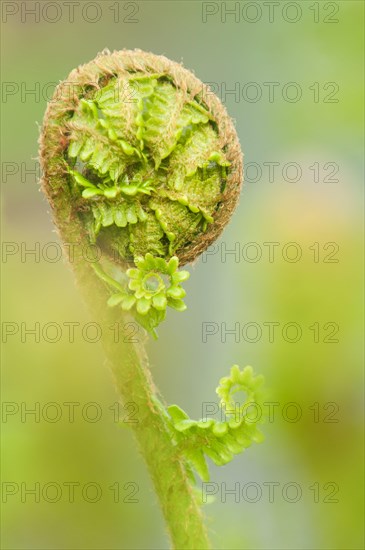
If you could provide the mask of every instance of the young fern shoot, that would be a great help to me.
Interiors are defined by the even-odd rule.
[[[52,207],[54,219],[64,245],[72,243],[72,264],[78,284],[91,311],[102,325],[133,319],[156,339],[158,326],[165,318],[167,306],[179,311],[185,311],[183,283],[189,278],[189,272],[178,268],[196,259],[223,231],[238,201],[242,183],[242,155],[235,128],[224,107],[211,90],[182,66],[163,57],[137,50],[105,51],[90,62],[72,71],[67,79],[59,84],[45,114],[40,141],[40,158],[43,172],[42,187]],[[204,481],[210,480],[206,456],[218,465],[226,464],[237,454],[261,439],[258,423],[249,413],[250,405],[260,403],[262,376],[254,376],[250,366],[242,370],[236,365],[231,368],[229,376],[221,379],[217,391],[225,417],[224,422],[211,419],[192,420],[178,405],[166,406],[151,380],[147,357],[142,343],[115,343],[106,329],[103,333],[103,344],[121,399],[125,402],[134,401],[139,410],[139,423],[132,424],[139,448],[147,464],[164,516],[173,547],[177,549],[203,549],[211,548],[202,518],[201,503],[196,487],[196,473]],[[235,391],[245,391],[246,401],[238,407],[234,400]],[[97,251],[95,261],[86,261],[84,251],[91,248]],[[65,254],[70,254],[71,247],[65,246]]]

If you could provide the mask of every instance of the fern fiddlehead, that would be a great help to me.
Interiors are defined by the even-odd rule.
[[[56,224],[64,242],[78,244],[73,262],[76,278],[91,309],[103,324],[130,316],[156,338],[156,327],[164,320],[168,306],[182,312],[185,308],[183,283],[190,275],[178,267],[191,262],[219,236],[236,206],[242,182],[242,154],[233,124],[219,100],[193,75],[180,65],[162,57],[136,50],[104,53],[91,62],[75,70],[58,87],[45,115],[40,142],[40,155],[43,171],[42,186],[51,204]],[[141,344],[117,345],[106,334],[104,345],[122,399],[136,402],[141,416],[134,432],[150,471],[174,548],[209,548],[209,542],[202,520],[199,500],[194,491],[194,469],[204,481],[210,477],[205,456],[220,466],[261,437],[257,424],[247,413],[247,406],[260,401],[261,377],[254,377],[251,368],[232,367],[230,376],[222,379],[217,391],[225,412],[225,420],[203,419],[195,422],[177,405],[165,406],[150,378],[147,357]],[[101,252],[98,262],[86,263],[82,251],[84,246],[96,245]],[[238,388],[247,392],[246,402],[232,416],[233,392]]]

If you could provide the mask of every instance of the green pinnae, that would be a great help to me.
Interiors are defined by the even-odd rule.
[[[180,284],[188,279],[190,275],[188,271],[178,271],[179,260],[175,255],[169,261],[155,257],[148,252],[145,257],[138,257],[135,261],[136,267],[128,269],[126,273],[129,281],[127,286],[121,287],[119,291],[111,295],[107,304],[112,307],[119,306],[125,311],[133,311],[140,323],[156,337],[155,328],[165,317],[167,306],[182,312],[187,308],[183,300],[186,293]]]
[[[259,428],[259,424],[263,422],[262,415],[258,419],[256,410],[255,418],[251,419],[245,412],[253,402],[257,408],[263,404],[263,395],[260,389],[264,380],[261,375],[255,376],[251,367],[246,367],[242,370],[235,364],[231,369],[229,376],[222,378],[216,391],[217,395],[221,397],[220,405],[225,411],[227,419],[223,421],[219,421],[212,418],[204,418],[198,421],[190,419],[186,412],[176,405],[169,406],[168,411],[173,432],[177,444],[182,450],[190,464],[196,471],[204,482],[209,481],[210,477],[206,460],[207,456],[218,466],[224,465],[231,461],[234,455],[239,454],[254,443],[260,443],[264,438]],[[235,404],[233,398],[234,391],[244,391],[247,397],[242,405]],[[230,410],[226,410],[226,404],[230,403]]]
[[[119,234],[124,243],[125,233],[116,231],[108,233],[109,244],[105,252],[120,250],[113,259],[128,264],[137,250],[139,255],[155,254],[158,249],[162,256],[169,258],[177,254],[207,230],[208,225],[214,223],[214,216],[220,202],[230,164],[220,144],[216,121],[202,103],[176,87],[167,74],[144,74],[137,71],[111,78],[102,88],[89,93],[79,101],[68,123],[69,133],[69,144],[67,152],[68,170],[74,195],[85,201],[89,227],[94,226],[93,237],[103,249],[105,228],[115,225],[118,229],[135,225],[139,227],[126,247],[118,246]],[[155,239],[150,236],[152,217],[157,220],[162,231],[156,230]],[[183,222],[180,228],[175,219],[176,203],[181,207],[177,215]],[[163,212],[153,205],[164,200]],[[127,101],[126,97],[133,97],[133,101]]]

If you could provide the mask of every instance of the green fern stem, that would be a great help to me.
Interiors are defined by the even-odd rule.
[[[109,327],[117,322],[121,322],[121,311],[105,306],[109,295],[103,283],[92,268],[92,264],[84,261],[83,251],[89,245],[82,222],[73,214],[71,206],[64,193],[60,194],[56,192],[53,198],[55,220],[64,243],[78,243],[74,247],[71,262],[79,288],[94,318],[98,319],[102,329],[102,343],[112,371],[119,394],[123,403],[134,401],[139,412],[137,423],[131,423],[140,451],[148,467],[164,517],[173,548],[179,549],[209,549],[210,545],[204,524],[201,507],[188,473],[184,457],[173,444],[164,406],[158,396],[149,373],[148,360],[143,343],[131,343],[115,342],[113,334]],[[53,179],[54,190],[57,186],[57,181]],[[65,252],[69,251],[71,247],[66,247]],[[129,318],[127,313],[124,318]]]

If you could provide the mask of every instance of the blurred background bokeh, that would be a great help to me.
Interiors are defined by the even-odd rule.
[[[46,202],[37,185],[37,138],[46,104],[57,81],[104,49],[141,48],[182,62],[203,81],[213,83],[235,122],[245,156],[246,182],[236,214],[216,246],[191,268],[192,276],[186,285],[188,309],[183,315],[172,311],[159,331],[160,339],[148,345],[154,379],[167,402],[180,404],[194,419],[202,415],[202,403],[216,401],[215,386],[232,364],[251,365],[266,378],[272,412],[264,426],[265,442],[254,446],[222,469],[209,465],[217,499],[205,508],[214,549],[363,549],[362,344],[362,253],[363,3],[358,1],[320,2],[197,2],[193,1],[81,2],[2,2],[2,185],[3,197],[2,230],[3,247],[2,282],[3,361],[2,380],[3,419],[2,432],[2,548],[7,549],[168,549],[162,519],[143,463],[135,448],[131,432],[113,422],[117,396],[99,343],[92,343],[92,327],[85,340],[81,331],[91,320],[75,287],[72,273],[49,243],[57,241]],[[38,322],[40,329],[39,343],[29,332]],[[76,323],[73,343],[68,337],[70,323]],[[29,492],[39,484],[40,498]],[[239,488],[238,497],[224,490]],[[74,481],[74,503],[68,496]],[[26,413],[38,408],[39,416]],[[236,328],[237,335],[224,332]]]

